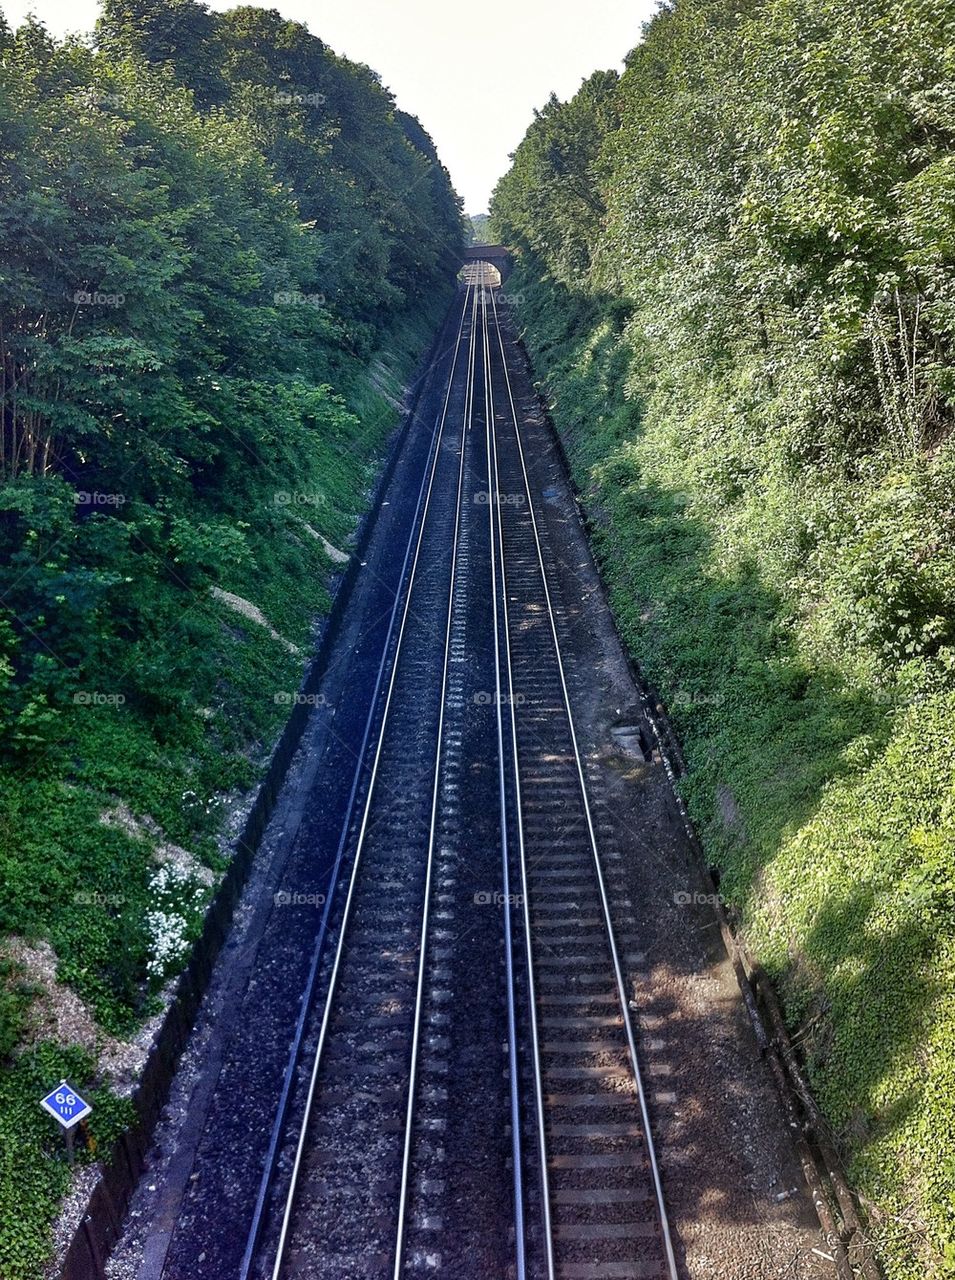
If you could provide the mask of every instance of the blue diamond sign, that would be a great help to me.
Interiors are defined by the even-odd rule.
[[[63,1079],[59,1086],[40,1101],[41,1106],[57,1119],[63,1129],[69,1130],[91,1113],[92,1107]]]

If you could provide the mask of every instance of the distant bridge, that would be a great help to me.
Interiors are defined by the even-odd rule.
[[[513,263],[512,255],[506,246],[498,244],[489,245],[473,245],[465,249],[464,258],[465,263],[474,262],[487,262],[496,267],[500,274],[502,281],[507,279],[512,269]]]

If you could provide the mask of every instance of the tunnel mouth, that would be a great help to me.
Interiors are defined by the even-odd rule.
[[[473,284],[482,284],[492,287],[501,287],[502,279],[500,270],[490,262],[483,260],[470,260],[464,264],[458,274],[458,279],[464,283]]]

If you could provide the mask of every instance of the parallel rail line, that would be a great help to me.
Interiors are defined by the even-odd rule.
[[[326,1046],[339,1056],[338,1065],[353,1091],[356,1080],[368,1087],[368,1061],[361,1061],[364,1050],[329,1034],[333,1018],[348,1020],[355,1005],[369,1007],[360,996],[376,983],[383,952],[391,962],[393,984],[387,996],[401,1014],[400,993],[404,995],[405,1015],[411,984],[407,980],[401,993],[401,976],[408,978],[407,918],[414,913],[419,887],[407,882],[422,835],[419,814],[407,814],[404,801],[414,790],[416,767],[408,764],[406,732],[426,750],[428,735],[415,735],[415,711],[427,697],[426,685],[436,648],[427,644],[433,613],[446,614],[441,660],[446,675],[447,641],[454,596],[453,574],[448,584],[448,601],[432,576],[418,577],[428,537],[442,523],[436,510],[447,497],[436,483],[441,470],[446,470],[445,434],[459,350],[457,346],[434,449],[429,483],[404,596],[404,603],[384,698],[384,703],[352,859],[352,867],[312,1065],[272,1271],[275,1280],[283,1273],[293,1244],[293,1215],[307,1168],[320,1076],[326,1061]],[[375,800],[383,792],[385,813],[381,815],[388,835],[403,841],[397,849],[388,840],[371,840],[372,852],[382,855],[374,870],[395,896],[387,913],[382,913],[369,877],[363,875]],[[376,1067],[382,1076],[400,1075],[400,1069],[388,1072],[388,1035],[378,1035]],[[369,895],[363,933],[353,929],[353,914],[363,893]],[[466,291],[458,342],[465,331],[469,295],[472,303],[470,343],[473,348],[474,289]],[[410,663],[404,662],[407,631],[419,623],[417,653],[412,645]],[[407,669],[409,686],[403,707],[394,705],[399,678]],[[434,750],[439,759],[444,698],[442,679]],[[456,537],[460,512],[460,464],[452,519]],[[355,1115],[340,1115],[337,1136],[342,1140]],[[426,840],[431,848],[434,831],[434,811],[432,805]],[[396,738],[397,750],[384,754],[389,732]],[[311,1176],[312,1199],[324,1191]],[[389,1031],[387,1012],[374,1030]],[[416,1025],[421,993],[416,991],[414,1008]],[[352,990],[338,991],[344,977]],[[463,457],[463,422],[458,453]],[[430,550],[433,558],[441,547],[441,540]],[[428,867],[425,891],[427,896],[430,874]],[[348,947],[350,964],[344,964]]]
[[[503,1249],[515,1280],[677,1279],[677,1272],[617,934],[633,949],[612,850],[602,849],[600,804],[592,798],[571,705],[572,665],[561,645],[561,610],[549,574],[546,530],[538,519],[495,288],[473,267],[462,293],[453,358],[391,616],[322,924],[239,1277],[382,1277],[466,1274],[454,1241],[485,1230],[488,1250]],[[481,1001],[498,1003],[506,1069],[483,1074],[506,1081],[492,1096],[450,1100],[449,1072],[466,1023]],[[493,834],[501,911],[481,917],[460,908],[461,831],[468,826],[469,786]],[[500,945],[503,979],[490,965],[482,986],[452,989],[450,964],[474,928],[485,930],[484,956]],[[479,1208],[443,1188],[472,1159],[497,1172],[502,1194]],[[482,1151],[453,1150],[453,1107],[486,1108],[491,1135]],[[493,720],[481,721],[467,685],[485,672]],[[494,761],[468,758],[485,724]],[[472,514],[477,502],[487,501],[487,527]],[[480,1213],[498,1215],[491,1230]]]

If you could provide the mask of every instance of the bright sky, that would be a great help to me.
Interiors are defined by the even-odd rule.
[[[582,80],[598,69],[617,68],[639,38],[642,23],[656,8],[655,0],[485,0],[470,11],[450,0],[258,0],[306,26],[339,53],[376,69],[403,109],[417,115],[434,140],[469,213],[485,212],[491,191],[532,118],[533,108],[542,106],[553,90],[563,99],[573,95]],[[98,0],[0,0],[8,21],[15,27],[27,11],[33,11],[54,34],[91,30],[98,12]],[[211,0],[216,11],[234,7],[236,0]]]

